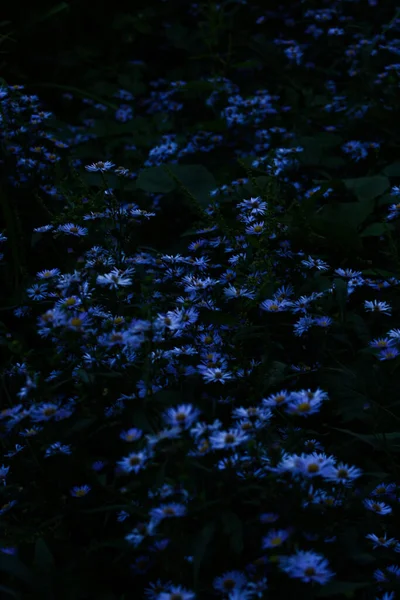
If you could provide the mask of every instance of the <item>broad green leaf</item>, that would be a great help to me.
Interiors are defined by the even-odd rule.
[[[337,169],[341,168],[346,165],[346,161],[343,158],[335,156],[327,156],[322,158],[320,162],[320,166],[323,166],[330,169]]]
[[[343,182],[347,188],[353,192],[359,201],[364,201],[373,200],[385,193],[390,187],[390,182],[388,178],[383,176],[379,175],[375,176],[351,179],[344,179]]]
[[[196,200],[203,205],[208,205],[210,201],[209,192],[217,187],[216,181],[213,175],[202,165],[168,165],[167,168],[173,173]]]
[[[39,538],[35,544],[34,563],[35,567],[42,571],[47,571],[53,569],[54,565],[54,559],[52,554],[46,543],[43,538]]]
[[[27,583],[34,586],[35,579],[30,569],[29,569],[20,561],[18,557],[10,555],[0,552],[0,571],[6,572]]]
[[[324,235],[332,244],[336,243],[344,250],[356,252],[362,249],[361,241],[357,233],[357,229],[374,210],[374,198],[365,198],[361,201],[348,203],[334,203],[325,205],[320,209],[316,215],[310,217],[309,222],[316,232]]]
[[[345,311],[348,294],[348,285],[346,280],[338,278],[335,278],[333,281],[335,287],[334,290],[334,294],[340,310],[341,318],[343,319]]]
[[[5,596],[4,600],[7,600],[7,598],[14,598],[18,600],[20,600],[21,596],[19,592],[8,587],[1,585],[0,586],[0,592],[4,593],[6,595]]]
[[[388,225],[383,223],[373,223],[369,225],[360,233],[360,237],[375,237],[384,235],[387,231]]]
[[[98,103],[100,103],[114,110],[119,110],[119,105],[97,96],[85,90],[79,89],[72,86],[60,84],[52,83],[35,83],[35,87],[44,87],[58,89],[73,93],[75,95],[82,98],[90,98]]]
[[[384,168],[382,172],[385,176],[392,177],[400,177],[400,161],[395,161],[389,165]]]
[[[200,568],[208,547],[213,539],[215,532],[215,523],[211,522],[206,525],[199,533],[195,539],[193,545],[193,563],[195,587],[197,585]]]
[[[139,174],[136,184],[137,188],[138,188],[150,193],[168,193],[175,189],[176,185],[172,178],[168,175],[162,167],[159,166],[155,167],[150,167],[142,170]]]
[[[222,520],[224,531],[230,538],[230,546],[235,553],[240,554],[243,548],[243,525],[237,514],[231,511],[227,511],[222,514]]]
[[[349,599],[353,598],[354,594],[357,590],[365,588],[371,586],[371,582],[349,582],[333,581],[325,585],[319,590],[315,592],[315,597],[320,598],[328,598],[332,596],[344,596]]]

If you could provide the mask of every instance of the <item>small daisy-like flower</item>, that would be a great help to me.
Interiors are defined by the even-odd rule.
[[[334,270],[334,272],[342,277],[350,279],[355,278],[362,276],[362,272],[360,271],[354,271],[351,269],[345,269],[339,268]]]
[[[210,437],[209,440],[211,444],[214,449],[221,449],[232,448],[237,446],[249,440],[249,435],[241,430],[237,429],[231,429],[228,431],[222,431],[213,433]]]
[[[92,468],[95,472],[99,472],[100,471],[106,466],[106,462],[101,460],[97,460],[92,463]]]
[[[129,513],[123,510],[117,514],[117,521],[120,522],[124,522],[130,516]]]
[[[136,440],[140,439],[143,433],[142,431],[136,428],[131,428],[130,430],[124,431],[120,434],[120,438],[125,441],[130,442],[136,441]]]
[[[263,538],[262,543],[262,549],[275,548],[281,546],[284,542],[290,535],[288,531],[283,529],[281,530],[272,530]]]
[[[305,316],[305,317],[300,318],[293,328],[294,332],[297,337],[301,337],[305,332],[307,332],[314,323],[314,319],[313,318],[309,316]]]
[[[264,232],[265,228],[264,226],[264,222],[256,222],[258,223],[253,223],[247,227],[246,226],[245,232],[246,234],[251,235],[260,235]]]
[[[87,313],[80,312],[72,316],[66,321],[65,325],[69,330],[74,331],[82,331],[82,328],[90,324],[90,319]]]
[[[195,600],[196,596],[194,592],[189,591],[181,586],[175,586],[171,585],[168,591],[163,591],[157,596],[156,600]]]
[[[262,513],[260,516],[260,522],[264,524],[270,523],[274,523],[275,522],[279,519],[279,515],[276,513]]]
[[[27,306],[20,306],[15,309],[13,314],[18,318],[22,318],[30,314],[31,312],[31,308]]]
[[[146,452],[139,452],[137,453],[132,453],[118,462],[117,464],[124,473],[129,473],[133,472],[136,474],[143,468],[145,464],[148,459],[148,456]]]
[[[322,316],[314,318],[314,324],[320,327],[326,328],[330,326],[333,322],[333,320],[329,317],[325,316]]]
[[[15,547],[0,547],[0,552],[10,555],[17,555],[18,549]]]
[[[91,489],[92,488],[88,485],[85,485],[81,486],[77,486],[73,487],[70,491],[71,496],[76,497],[76,498],[83,497],[87,495]]]
[[[306,397],[300,397],[291,398],[285,409],[288,414],[292,414],[296,415],[307,416],[313,414],[318,413],[322,402],[321,398],[311,399],[311,400]]]
[[[82,304],[82,303],[81,299],[77,296],[68,296],[70,297],[61,298],[61,299],[57,301],[56,305],[67,309],[71,309],[76,308]]]
[[[13,508],[17,503],[17,501],[15,500],[11,500],[11,501],[6,503],[2,505],[0,505],[0,516],[4,514]]]
[[[388,336],[398,342],[400,342],[400,329],[393,329],[388,332]]]
[[[6,477],[9,471],[10,467],[5,467],[4,463],[1,468],[0,466],[0,482],[3,482],[4,486],[6,483]]]
[[[392,348],[388,348],[381,350],[381,351],[378,355],[378,359],[381,361],[392,360],[397,357],[400,353],[398,349],[394,347],[390,347]]]
[[[236,589],[240,590],[246,586],[247,582],[247,578],[242,571],[235,571],[237,570],[227,572],[223,575],[215,578],[213,584],[213,588],[217,591],[224,593],[229,593]]]
[[[395,592],[393,591],[391,592],[386,592],[380,597],[375,597],[375,600],[395,600]]]
[[[309,255],[307,260],[302,260],[301,263],[302,264],[306,267],[311,268],[315,268],[320,271],[324,271],[328,269],[329,269],[329,265],[320,259],[314,259],[310,256]]]
[[[152,509],[148,512],[153,521],[158,522],[166,518],[181,517],[186,515],[187,509],[185,505],[177,503],[172,503],[168,504],[164,504],[157,508]]]
[[[85,165],[85,169],[90,172],[104,172],[108,171],[116,165],[109,161],[102,162],[104,161],[99,161],[86,166]]]
[[[398,544],[398,541],[394,538],[387,539],[386,534],[385,532],[384,536],[379,537],[374,534],[369,534],[365,536],[365,537],[373,543],[373,549],[376,549],[378,547],[385,547],[387,548],[392,547]]]
[[[43,299],[46,298],[47,294],[47,284],[34,284],[26,290],[26,292],[29,298],[33,300],[37,300],[38,301]]]
[[[353,466],[351,467],[342,463],[340,463],[323,474],[324,479],[329,481],[333,481],[339,483],[343,483],[349,485],[355,479],[362,475],[362,470]]]
[[[263,406],[270,408],[271,407],[278,407],[288,402],[291,397],[291,394],[285,390],[283,390],[278,393],[270,395],[267,399],[262,399],[262,402]]]
[[[279,567],[288,574],[291,578],[298,578],[307,583],[312,582],[316,582],[323,585],[329,581],[335,574],[329,569],[328,562],[324,557],[311,551],[298,551],[296,554],[288,557],[284,556],[279,557]]]
[[[372,496],[379,497],[385,496],[385,495],[393,497],[395,493],[397,487],[395,483],[391,483],[387,484],[383,483],[377,486],[371,493]]]
[[[71,447],[68,445],[64,445],[60,443],[62,442],[56,442],[52,444],[51,444],[49,448],[48,447],[45,454],[45,458],[52,456],[56,454],[64,454],[68,455],[72,453]]]
[[[373,340],[369,342],[369,346],[373,348],[380,349],[387,349],[390,347],[394,347],[392,346],[396,343],[393,338],[389,338],[385,337],[387,338],[378,338]]]
[[[7,458],[11,458],[13,457],[20,452],[26,447],[18,444],[16,444],[15,447],[15,449],[8,452],[4,455]]]
[[[227,288],[224,288],[224,294],[227,298],[228,300],[233,298],[246,297],[252,299],[256,298],[255,297],[255,293],[251,291],[244,287],[240,288],[236,288],[235,286],[231,285]]]
[[[268,312],[281,312],[289,310],[293,303],[286,300],[280,300],[282,301],[272,299],[268,299],[260,303],[260,308]]]
[[[167,424],[173,426],[180,426],[186,429],[190,427],[193,423],[200,415],[200,410],[199,410],[191,405],[185,405],[181,404],[176,408],[170,408],[165,411],[164,415],[164,419]]]
[[[41,405],[33,407],[30,413],[31,420],[35,422],[47,421],[55,417],[61,408],[57,404],[51,403],[44,403]]]
[[[378,502],[370,499],[366,499],[363,503],[366,508],[380,515],[387,515],[391,513],[392,513],[392,508],[388,505],[382,502]]]
[[[98,275],[96,282],[101,285],[107,285],[111,288],[117,289],[119,287],[124,287],[128,286],[132,284],[131,278],[127,277],[121,276],[117,268],[114,268],[110,273],[103,275]]]
[[[34,232],[43,233],[48,232],[53,230],[53,225],[46,225],[41,227],[35,228],[33,230]]]
[[[215,383],[215,382],[224,384],[228,380],[232,379],[233,377],[232,373],[228,371],[224,371],[219,368],[207,368],[201,370],[201,374],[203,378],[206,383]]]
[[[322,450],[322,446],[321,443],[314,439],[304,440],[304,448],[306,451],[313,452],[317,450]]]
[[[56,231],[77,237],[82,237],[87,235],[88,233],[88,229],[70,223],[67,224],[61,225],[56,229]]]
[[[53,268],[53,269],[41,271],[42,272],[37,273],[37,278],[40,279],[49,279],[58,276],[60,273],[60,269],[56,268]]]
[[[391,308],[389,304],[385,302],[382,302],[374,300],[375,301],[365,301],[364,304],[365,309],[370,312],[378,312],[383,314],[390,315],[391,313]]]

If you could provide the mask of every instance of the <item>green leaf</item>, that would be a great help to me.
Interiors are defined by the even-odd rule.
[[[369,225],[360,233],[360,237],[375,237],[384,235],[387,231],[388,227],[388,225],[384,223],[373,223]]]
[[[106,106],[114,110],[119,110],[119,105],[97,96],[86,90],[84,90],[67,85],[51,83],[35,83],[35,87],[44,87],[58,89],[73,93],[73,94],[83,98],[90,98],[98,103],[104,104]]]
[[[34,561],[33,565],[41,571],[48,571],[54,569],[54,559],[51,552],[43,538],[39,538],[35,544]]]
[[[196,200],[203,205],[208,205],[210,201],[209,192],[217,187],[216,181],[213,175],[202,165],[177,165],[168,165],[169,170],[173,173]]]
[[[363,343],[365,345],[367,345],[371,338],[370,331],[364,319],[358,314],[353,313],[348,315],[346,321],[347,326],[351,327],[358,337]]]
[[[325,585],[319,590],[315,593],[315,597],[320,598],[327,598],[331,596],[338,596],[342,595],[348,598],[353,598],[354,594],[357,590],[362,589],[366,587],[371,586],[371,582],[346,582],[334,581]]]
[[[346,280],[338,278],[333,279],[335,296],[340,312],[341,316],[343,320],[345,311],[348,294],[348,284]]]
[[[89,417],[91,418],[87,418],[81,419],[76,423],[69,429],[67,429],[66,434],[66,435],[70,436],[68,435],[74,434],[88,428],[95,423],[96,423],[97,419],[94,417]]]
[[[77,373],[78,378],[84,383],[94,385],[92,384],[96,381],[95,380],[94,376],[90,373],[83,369],[78,369],[76,375]]]
[[[176,185],[172,178],[166,173],[162,167],[151,167],[142,170],[139,175],[136,184],[138,188],[150,193],[168,193],[175,189]]]
[[[345,433],[353,437],[358,439],[363,442],[373,447],[374,448],[380,447],[381,446],[377,443],[376,436],[359,434],[348,430],[334,427],[330,427],[331,429]]]
[[[193,545],[193,563],[195,587],[197,586],[199,572],[200,570],[201,564],[206,553],[207,549],[211,542],[214,536],[215,532],[215,523],[211,522],[206,525],[199,533],[196,538]]]
[[[0,555],[0,570],[8,573],[23,581],[24,581],[30,585],[34,585],[35,579],[33,573],[20,561],[18,557],[10,555],[5,554],[1,552]]]
[[[382,173],[388,177],[392,176],[397,177],[395,176],[400,177],[400,161],[395,161],[383,169]]]
[[[5,586],[1,585],[0,586],[0,592],[1,592],[7,595],[7,597],[10,597],[15,598],[18,600],[22,597],[21,596],[20,593]]]
[[[310,226],[319,234],[322,234],[331,244],[335,244],[344,252],[358,252],[362,250],[362,244],[357,232],[359,226],[370,216],[374,209],[374,198],[365,198],[359,202],[341,203],[335,203],[324,205],[315,215],[311,215],[309,219]]]
[[[344,179],[343,182],[347,189],[351,190],[356,196],[358,200],[363,201],[373,200],[385,193],[390,187],[390,182],[388,178],[383,176],[378,175],[375,176],[351,179]]]
[[[230,538],[230,546],[235,553],[240,554],[243,549],[243,525],[237,514],[231,511],[227,511],[222,514],[222,520],[224,531]]]

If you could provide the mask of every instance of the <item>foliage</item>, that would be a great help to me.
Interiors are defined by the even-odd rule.
[[[2,80],[0,90],[1,147],[0,224],[1,231],[0,374],[0,590],[3,597],[37,600],[126,600],[132,596],[161,600],[284,598],[393,600],[398,590],[400,450],[399,413],[400,318],[398,221],[400,205],[397,117],[399,11],[392,6],[338,0],[328,6],[317,0],[281,4],[226,0],[219,2],[98,5],[73,0],[54,4],[41,0],[24,12],[17,3],[7,5],[1,26]]]

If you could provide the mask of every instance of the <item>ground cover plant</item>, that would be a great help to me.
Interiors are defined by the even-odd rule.
[[[315,0],[283,4],[240,1],[199,3],[161,1],[150,6],[91,9],[88,3],[61,3],[55,7],[35,6],[28,25],[21,25],[15,5],[3,26],[4,59],[0,91],[1,203],[0,410],[0,592],[4,598],[75,600],[251,600],[257,598],[340,598],[395,600],[400,592],[399,354],[400,324],[398,219],[400,212],[398,114],[400,13],[391,3]]]

